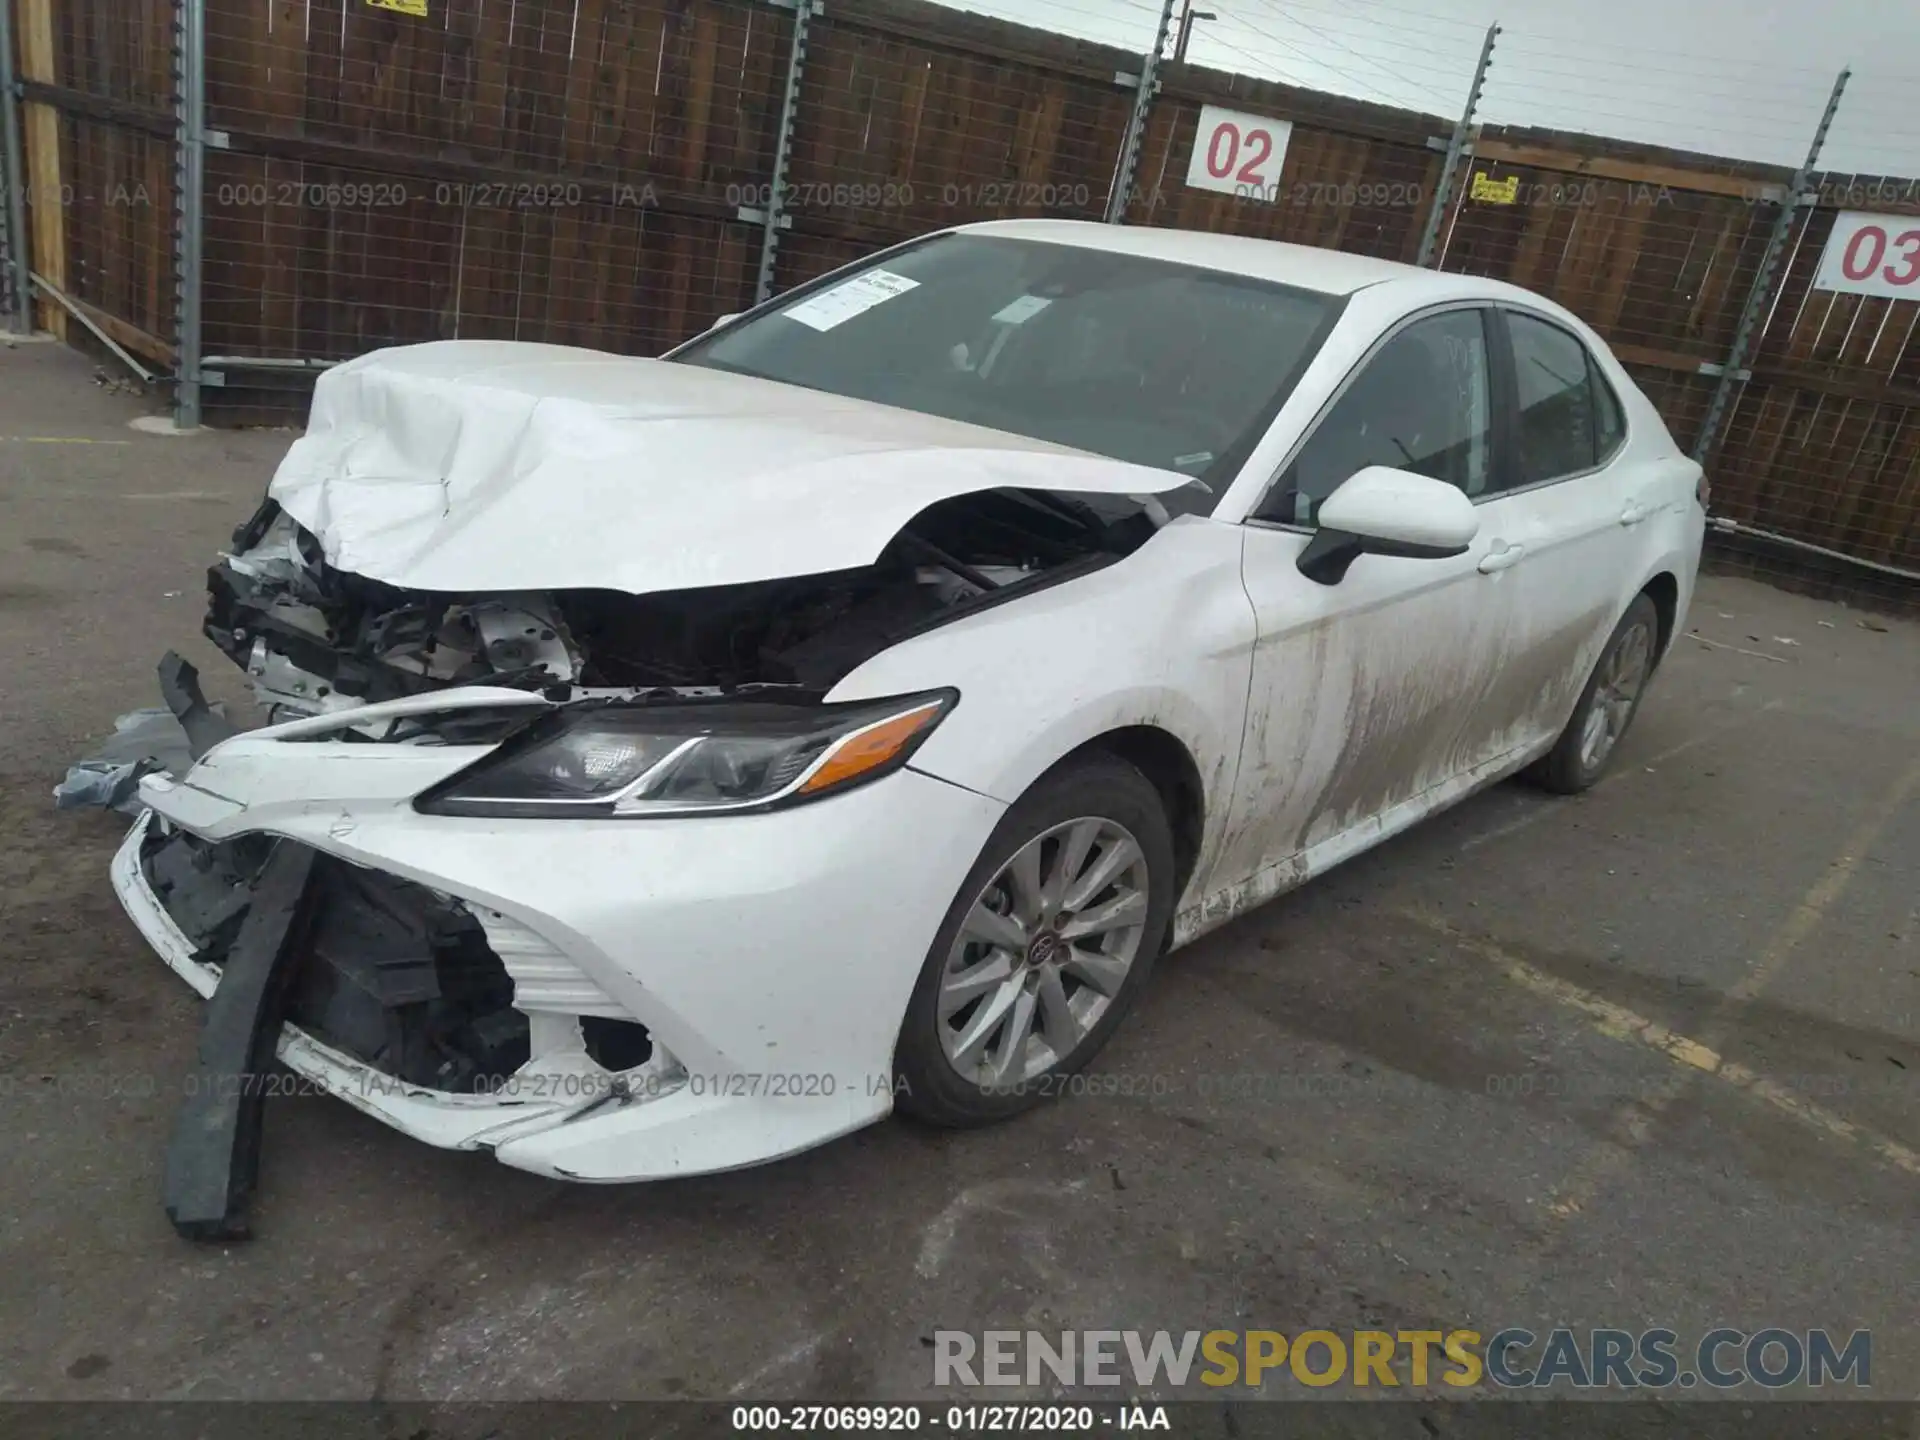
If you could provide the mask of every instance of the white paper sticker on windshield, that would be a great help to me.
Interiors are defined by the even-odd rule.
[[[1020,296],[991,317],[994,321],[1011,325],[1020,325],[1049,306],[1052,302],[1049,297],[1030,295]]]
[[[881,269],[865,272],[805,300],[781,313],[818,331],[828,331],[886,301],[917,287],[918,281]]]

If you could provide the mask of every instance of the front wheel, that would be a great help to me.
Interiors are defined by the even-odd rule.
[[[1175,895],[1172,833],[1158,791],[1139,770],[1117,757],[1099,754],[1073,761],[1043,778],[1004,815],[944,918],[908,1007],[895,1055],[900,1107],[923,1121],[954,1126],[977,1125],[1009,1117],[1062,1090],[1060,1081],[1086,1065],[1120,1024],[1164,943]]]
[[[1658,644],[1659,618],[1652,600],[1643,594],[1634,599],[1606,644],[1569,722],[1552,751],[1528,770],[1527,776],[1551,791],[1568,795],[1585,791],[1599,780],[1635,715],[1653,669]]]

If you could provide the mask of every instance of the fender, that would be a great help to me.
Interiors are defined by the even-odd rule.
[[[847,675],[827,697],[833,701],[878,697],[932,686],[958,688],[961,701],[914,757],[913,768],[1010,804],[1061,758],[1105,733],[1129,726],[1157,726],[1185,746],[1201,778],[1206,815],[1193,884],[1204,880],[1227,815],[1242,745],[1256,624],[1239,572],[1243,534],[1240,527],[1195,517],[1176,518],[1130,556],[1106,568],[904,640]]]

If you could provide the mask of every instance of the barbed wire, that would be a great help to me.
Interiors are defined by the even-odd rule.
[[[1271,44],[1278,46],[1307,64],[1312,70],[1335,76],[1365,93],[1359,97],[1398,108],[1403,105],[1403,97],[1387,94],[1372,82],[1355,76],[1352,72],[1308,54],[1297,46],[1259,29],[1243,19],[1236,18],[1234,22]],[[1243,56],[1260,64],[1257,56],[1240,46],[1228,46]],[[1216,31],[1209,35],[1209,41],[1224,43]],[[1309,88],[1324,88],[1324,85],[1310,85]]]
[[[1354,56],[1399,83],[1407,83],[1406,70],[1420,69],[1438,75],[1447,73],[1438,67],[1401,65],[1401,69],[1395,69],[1349,46],[1284,10],[1268,12],[1276,19],[1293,25],[1347,55]],[[1281,37],[1254,24],[1236,10],[1230,13],[1234,21],[1273,43],[1284,46],[1335,74],[1354,79],[1351,72],[1334,67],[1316,59]],[[1434,100],[1435,108],[1444,111],[1459,104],[1458,96]],[[1423,82],[1415,82],[1414,89],[1431,99],[1432,95]]]

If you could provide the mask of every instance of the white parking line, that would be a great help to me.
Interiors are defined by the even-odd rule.
[[[1899,1170],[1920,1177],[1920,1152],[1809,1101],[1789,1089],[1724,1056],[1717,1049],[1563,979],[1543,971],[1489,941],[1463,932],[1442,918],[1423,911],[1407,911],[1405,917],[1488,960],[1522,988],[1587,1015],[1598,1033],[1616,1040],[1637,1042],[1664,1055],[1681,1067],[1667,1088],[1629,1108],[1637,1125],[1622,1123],[1618,1137],[1601,1142],[1596,1153],[1606,1159],[1590,1161],[1580,1169],[1610,1168],[1646,1137],[1652,1121],[1676,1096],[1694,1071],[1711,1075],[1823,1133],[1859,1144]],[[1547,1208],[1557,1218],[1566,1218],[1581,1209],[1588,1197],[1572,1184],[1560,1186],[1560,1198]]]
[[[1860,1142],[1903,1171],[1920,1176],[1920,1153],[1808,1102],[1740,1066],[1727,1064],[1718,1051],[1728,1032],[1734,1007],[1756,998],[1841,897],[1869,851],[1920,788],[1920,757],[1915,757],[1859,822],[1825,871],[1795,907],[1742,980],[1728,988],[1705,1018],[1698,1039],[1685,1037],[1530,966],[1488,941],[1462,933],[1437,916],[1409,911],[1416,923],[1444,933],[1501,966],[1515,981],[1591,1015],[1602,1033],[1651,1045],[1682,1065],[1667,1084],[1618,1107],[1607,1130],[1556,1189],[1548,1214],[1563,1222],[1586,1209],[1611,1177],[1644,1145],[1665,1113],[1686,1091],[1693,1071],[1714,1074],[1817,1129]]]

